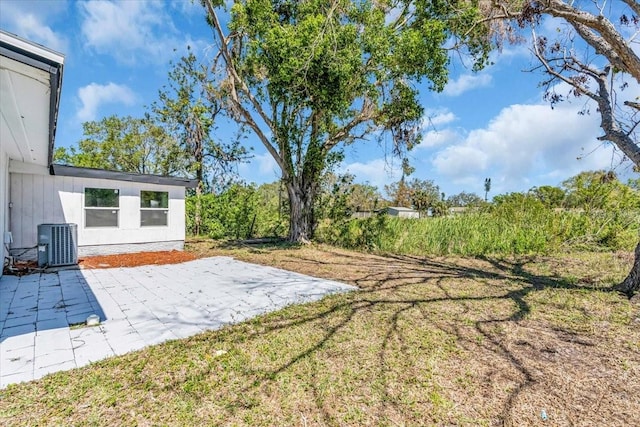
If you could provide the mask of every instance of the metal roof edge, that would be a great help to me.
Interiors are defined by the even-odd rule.
[[[61,53],[39,44],[22,38],[15,34],[7,32],[7,31],[0,29],[0,43],[7,45],[17,49],[27,56],[31,57],[34,59],[43,59],[56,64],[63,65],[65,56]]]
[[[57,164],[51,164],[49,168],[51,175],[112,180],[164,185],[177,186],[188,188],[195,188],[197,185],[197,180],[187,178],[133,173],[90,168],[79,167]]]

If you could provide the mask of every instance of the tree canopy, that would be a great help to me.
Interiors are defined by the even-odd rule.
[[[461,191],[463,192],[447,197],[447,205],[454,207],[473,207],[482,205],[484,201],[481,197],[474,193],[470,193],[465,191]]]
[[[99,121],[92,121],[83,123],[84,138],[77,145],[68,148],[61,147],[57,148],[54,154],[54,161],[60,163],[76,166],[144,174],[171,175],[184,175],[186,171],[186,165],[179,143],[161,127],[149,120],[130,117],[108,116]]]
[[[205,85],[208,77],[208,68],[199,62],[194,53],[189,49],[188,54],[172,65],[168,75],[168,82],[159,91],[157,100],[150,107],[151,112],[148,116],[161,126],[180,143],[189,174],[198,179],[198,190],[201,192],[207,189],[220,191],[228,185],[234,175],[233,166],[247,157],[246,150],[235,140],[222,141],[214,137],[218,125],[217,120],[221,112],[221,107],[217,98],[212,96]]]
[[[302,1],[250,0],[233,2],[227,29],[223,27],[216,8],[223,5],[223,1],[203,0],[219,51],[214,67],[219,78],[211,87],[219,88],[217,94],[223,107],[238,124],[253,131],[279,166],[288,195],[291,216],[289,238],[294,241],[306,241],[312,237],[314,225],[314,201],[318,194],[318,182],[328,163],[341,156],[341,149],[357,141],[376,138],[387,143],[393,153],[401,157],[419,141],[423,109],[418,100],[418,84],[426,79],[431,90],[442,90],[448,75],[449,49],[461,42],[474,57],[477,68],[483,66],[487,57],[486,46],[478,35],[483,29],[472,25],[479,13],[470,2],[309,0]]]

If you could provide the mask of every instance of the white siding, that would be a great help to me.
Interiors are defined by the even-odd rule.
[[[419,218],[420,216],[419,212],[411,209],[399,207],[388,207],[387,210],[387,214],[391,216],[395,216],[403,218]]]
[[[3,265],[4,267],[4,257],[7,256],[4,243],[4,234],[8,229],[8,217],[7,213],[8,207],[8,181],[9,177],[8,166],[8,157],[5,152],[3,144],[0,141],[0,240],[1,247],[0,252],[2,256]],[[0,276],[2,276],[3,267],[0,267]]]
[[[10,177],[11,181],[11,200],[13,204],[10,221],[14,239],[13,248],[28,248],[37,245],[37,225],[43,223],[74,223],[78,225],[78,246],[86,246],[115,245],[122,248],[142,243],[168,242],[185,241],[185,191],[184,187],[98,179],[52,176],[32,170],[28,173],[18,172],[21,167],[12,165]],[[111,188],[120,190],[119,227],[91,228],[84,228],[84,188]],[[148,227],[140,227],[140,194],[142,190],[169,192],[168,226]]]

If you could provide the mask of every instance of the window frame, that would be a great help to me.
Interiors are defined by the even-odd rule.
[[[85,186],[83,190],[83,198],[82,203],[84,212],[83,219],[83,224],[85,229],[116,229],[120,228],[120,198],[123,191],[118,187],[112,187],[104,188],[106,187]],[[87,206],[87,190],[111,190],[117,193],[117,207],[95,206]],[[101,226],[91,225],[87,225],[87,211],[115,211],[116,219],[116,225],[105,225]]]
[[[139,210],[140,208],[140,228],[163,227],[161,228],[169,227],[169,220],[170,202],[169,191],[165,191],[145,190],[141,189],[139,193],[140,203]],[[162,193],[166,194],[166,207],[158,206],[160,207],[143,207],[143,193],[149,193]],[[165,216],[166,222],[165,224],[143,224],[143,212],[164,212]]]

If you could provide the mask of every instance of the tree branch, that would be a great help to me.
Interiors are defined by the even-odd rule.
[[[621,0],[630,7],[635,14],[640,16],[640,2],[639,4],[637,0]]]
[[[573,2],[565,2],[561,0],[538,0],[536,3],[529,1],[529,5],[537,6],[534,11],[536,15],[546,14],[557,18],[561,18],[571,25],[581,37],[601,55],[605,57],[617,68],[632,75],[640,83],[640,58],[634,51],[611,22],[602,15],[595,15],[573,6]],[[492,0],[491,9],[487,14],[487,21],[496,21],[507,19],[518,20],[520,26],[523,22],[536,22],[521,11],[510,9],[509,1],[503,0]],[[640,15],[640,6],[636,0],[623,0],[636,14]]]
[[[542,12],[558,18],[562,18],[574,27],[579,34],[600,54],[604,56],[616,67],[632,75],[636,80],[640,82],[640,57],[635,53],[610,21],[601,15],[597,16],[579,9],[560,0],[543,0]],[[597,31],[603,42],[597,41],[598,35],[586,29]],[[629,0],[625,3],[638,3]],[[637,4],[633,9],[638,8]]]
[[[204,0],[209,16],[212,21],[212,25],[220,42],[220,51],[224,60],[226,69],[231,77],[230,99],[234,106],[236,111],[244,117],[244,122],[254,131],[268,151],[281,168],[284,174],[286,174],[285,164],[281,156],[256,122],[249,111],[243,106],[239,96],[236,84],[240,84],[240,89],[247,98],[260,117],[274,133],[273,124],[251,92],[244,81],[239,75],[233,64],[233,59],[231,54],[228,49],[229,40],[222,31],[218,17],[210,0]]]
[[[599,112],[601,117],[601,127],[605,133],[599,140],[612,142],[636,165],[640,165],[640,147],[634,141],[629,133],[623,131],[615,119],[607,78],[610,72],[610,67],[607,67],[599,73],[585,64],[580,63],[574,56],[571,60],[582,69],[589,72],[590,77],[595,81],[598,86],[597,93],[587,89],[585,85],[580,85],[551,66],[538,48],[538,44],[535,41],[535,32],[534,34],[534,54],[539,61],[543,64],[547,73],[556,78],[568,84],[582,94],[589,97],[597,103]]]
[[[372,119],[373,119],[374,107],[372,103],[367,99],[365,99],[359,114],[356,116],[349,122],[328,138],[324,145],[325,150],[330,150],[342,140],[346,138],[354,128],[363,123]]]

